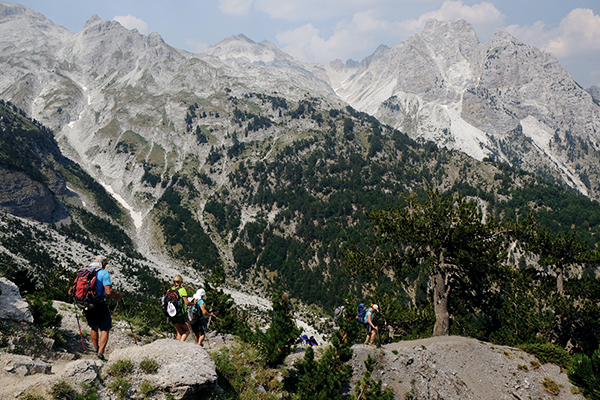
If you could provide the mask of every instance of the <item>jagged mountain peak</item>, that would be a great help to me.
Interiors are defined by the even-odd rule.
[[[103,21],[97,14],[92,15],[89,19],[88,19],[84,25],[84,29],[88,28],[90,26]]]
[[[72,34],[65,28],[55,24],[43,15],[23,5],[4,2],[0,2],[0,23],[2,26],[2,33],[5,45],[2,49],[3,56],[15,52],[26,52],[38,47],[53,48],[57,42],[65,39]]]
[[[292,57],[279,49],[271,43],[265,40],[257,43],[243,34],[233,35],[223,40],[215,45],[210,46],[203,54],[213,56],[223,60],[242,62],[246,61],[251,63],[260,62],[267,64],[276,62],[285,63],[289,63],[295,61]]]

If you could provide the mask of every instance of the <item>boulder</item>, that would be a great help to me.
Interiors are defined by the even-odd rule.
[[[98,376],[100,369],[99,361],[94,361],[87,359],[84,359],[71,362],[66,366],[65,370],[62,375],[62,378],[67,381],[73,381],[71,382],[81,383],[92,384]]]
[[[131,360],[135,368],[131,379],[138,381],[149,380],[158,391],[170,394],[175,400],[195,399],[210,396],[217,388],[217,380],[216,365],[207,352],[195,343],[189,342],[182,342],[172,339],[160,339],[147,345],[130,347],[113,351],[109,357],[109,362],[105,367],[105,371],[110,369],[111,365],[119,360]],[[139,369],[139,363],[145,359],[153,359],[158,363],[157,372],[148,374]]]
[[[0,319],[17,321],[20,322],[34,323],[34,320],[28,305],[23,299],[17,286],[6,278],[0,278]]]
[[[14,373],[18,375],[24,376],[41,373],[42,374],[50,374],[52,366],[48,363],[39,360],[35,360],[30,357],[19,355],[10,355],[10,358],[6,364],[5,369],[7,372]]]

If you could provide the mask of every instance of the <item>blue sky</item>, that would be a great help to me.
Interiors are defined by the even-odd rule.
[[[257,42],[267,40],[301,61],[316,62],[328,62],[338,58],[344,60],[352,58],[358,61],[372,53],[381,44],[392,46],[421,31],[427,18],[446,20],[462,18],[473,24],[481,42],[488,41],[497,29],[506,30],[522,41],[553,53],[582,86],[600,85],[600,0],[502,0],[480,1],[458,0],[128,0],[23,0],[17,2],[43,14],[55,23],[75,32],[81,30],[88,19],[95,14],[105,20],[117,20],[129,29],[135,28],[142,33],[157,32],[172,46],[194,52],[199,52],[231,35],[242,33]]]

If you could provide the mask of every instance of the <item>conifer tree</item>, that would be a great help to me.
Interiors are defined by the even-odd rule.
[[[314,399],[333,400],[342,398],[340,392],[342,385],[350,379],[352,375],[352,368],[350,364],[346,364],[352,357],[353,351],[351,348],[353,341],[350,337],[348,330],[352,328],[351,321],[346,314],[338,319],[338,324],[340,328],[334,332],[331,343],[325,350],[320,360],[315,360],[314,355],[314,351],[312,347],[307,348],[303,359],[296,362],[295,366],[298,372],[298,379],[296,392],[300,400],[310,400]]]
[[[257,326],[250,340],[258,347],[263,357],[266,364],[271,367],[275,367],[283,363],[288,355],[295,351],[296,345],[300,340],[301,331],[296,325],[291,310],[289,300],[284,295],[283,291],[280,287],[274,294],[272,300],[272,322],[265,332],[264,332]]]
[[[580,388],[583,394],[587,399],[594,400],[600,400],[600,348],[593,353],[592,357],[582,354],[575,354],[572,359],[571,366],[568,371],[568,376],[571,382]]]
[[[453,198],[440,195],[437,191],[430,191],[426,201],[421,204],[413,194],[406,199],[406,207],[370,211],[368,215],[374,225],[378,239],[374,256],[354,246],[345,255],[345,262],[351,273],[360,276],[369,276],[375,282],[383,273],[392,274],[400,281],[411,271],[422,271],[429,275],[433,289],[433,297],[432,301],[436,319],[433,331],[433,336],[448,335],[450,318],[448,308],[450,289],[461,286],[474,290],[485,289],[488,285],[483,284],[489,275],[500,263],[501,252],[504,242],[501,227],[491,216],[483,217],[475,202],[470,202],[459,196]]]
[[[361,380],[358,381],[354,389],[355,396],[351,396],[351,400],[392,400],[394,397],[394,392],[390,387],[382,391],[382,381],[380,378],[376,383],[372,378],[372,374],[374,370],[374,365],[375,361],[369,354],[367,358],[364,362],[366,369]]]

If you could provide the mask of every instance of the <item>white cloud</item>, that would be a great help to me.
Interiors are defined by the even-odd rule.
[[[255,0],[219,0],[219,9],[225,14],[229,15],[242,16],[247,16]]]
[[[198,42],[192,39],[187,39],[186,43],[191,52],[196,53],[201,53],[206,50],[209,46],[208,44],[202,42]]]
[[[357,53],[372,52],[381,42],[382,38],[392,39],[396,43],[413,34],[420,32],[428,19],[433,18],[440,20],[451,20],[462,18],[473,24],[477,32],[484,28],[491,33],[501,26],[505,16],[490,3],[484,2],[470,6],[464,5],[462,1],[446,0],[439,9],[425,14],[414,20],[397,21],[386,19],[380,12],[373,9],[367,9],[354,13],[350,22],[339,22],[333,34],[327,39],[313,24],[307,24],[293,30],[278,33],[277,40],[283,45],[282,49],[298,59],[304,61],[328,62],[335,58],[344,60]],[[282,1],[286,7],[300,7],[298,2],[292,1]],[[355,0],[355,5],[360,6],[368,2],[361,0]],[[264,5],[275,0],[256,0]],[[338,3],[338,0],[334,0],[330,3]],[[311,2],[315,0],[305,0]]]
[[[342,15],[351,15],[358,12],[373,8],[377,8],[379,4],[388,3],[398,0],[295,0],[255,0],[257,10],[264,12],[273,18],[295,21],[306,20],[322,20],[333,17],[339,17]]]
[[[377,34],[395,29],[394,25],[389,22],[379,18],[374,11],[355,13],[353,18],[349,23],[345,22],[338,23],[333,34],[328,38],[321,37],[319,30],[309,23],[296,29],[278,33],[277,40],[283,45],[282,49],[297,59],[304,61],[328,62],[336,58],[345,60],[351,57],[353,53],[365,51],[373,51],[379,43],[375,42]]]
[[[507,31],[522,41],[536,46],[554,54],[559,58],[565,58],[578,56],[600,51],[600,16],[594,14],[592,10],[579,8],[571,11],[561,22],[557,28],[546,30],[545,24],[539,21],[530,26],[524,26],[512,25],[506,28]]]
[[[502,25],[505,17],[492,3],[484,2],[470,6],[466,5],[460,0],[458,1],[448,0],[443,3],[439,9],[423,14],[417,19],[402,21],[398,23],[399,30],[404,36],[408,36],[420,32],[428,19],[435,19],[443,21],[448,21],[458,19],[463,19],[473,25],[481,40],[485,41],[489,37]]]
[[[114,16],[113,20],[118,22],[126,28],[131,30],[136,29],[142,34],[146,34],[148,29],[148,24],[142,20],[134,16],[127,14],[129,15],[123,16]]]

